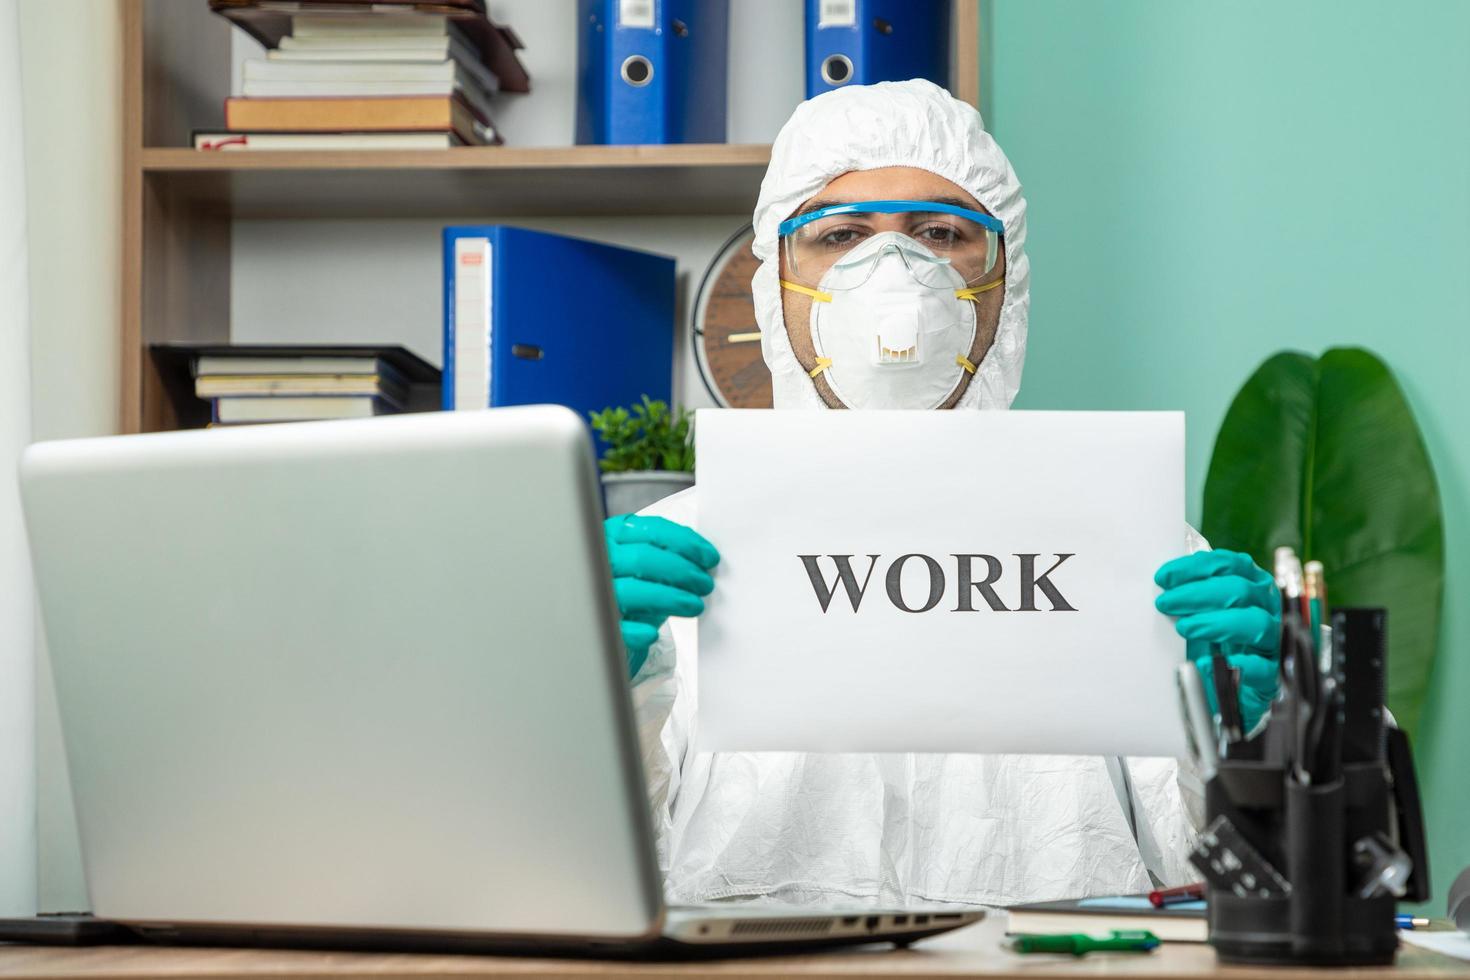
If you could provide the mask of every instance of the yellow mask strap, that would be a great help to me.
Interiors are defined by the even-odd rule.
[[[784,280],[778,280],[783,288],[809,296],[815,301],[831,303],[832,299],[830,294]],[[814,379],[832,366],[832,359],[823,357],[816,357],[816,366],[808,373],[810,378]]]
[[[809,296],[816,301],[829,303],[833,301],[831,294],[794,283],[783,279],[778,281],[783,288]]]
[[[819,302],[832,302],[831,294],[782,279],[778,281],[783,288],[806,295]],[[982,286],[956,290],[955,295],[957,299],[973,299],[978,295],[1003,285],[1005,280],[1001,279]]]
[[[996,288],[1004,284],[1005,280],[1002,278],[988,284],[977,287],[956,290],[955,295],[957,299],[966,299],[973,300],[980,294]]]
[[[964,369],[968,373],[972,375],[976,374],[977,368],[975,364],[963,354],[956,354],[956,364]]]

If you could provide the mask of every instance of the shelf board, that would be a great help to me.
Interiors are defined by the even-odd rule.
[[[144,179],[176,202],[228,213],[238,218],[331,218],[650,214],[750,214],[771,152],[766,145],[686,144],[653,146],[477,147],[414,151],[203,151],[186,148],[145,148],[140,155]]]

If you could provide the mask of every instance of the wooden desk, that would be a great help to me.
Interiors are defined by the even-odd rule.
[[[1408,945],[1402,947],[1395,968],[1318,971],[1299,969],[1221,967],[1209,947],[1197,944],[1167,944],[1152,954],[1095,954],[1082,958],[1010,955],[999,947],[1005,916],[1000,916],[903,951],[874,947],[819,955],[667,964],[487,957],[130,947],[66,949],[0,945],[0,977],[58,978],[209,978],[311,977],[336,979],[405,977],[570,978],[621,976],[745,978],[931,978],[973,975],[998,980],[1032,980],[1036,978],[1137,976],[1166,980],[1266,977],[1276,980],[1302,980],[1310,977],[1395,980],[1470,980],[1470,964]]]

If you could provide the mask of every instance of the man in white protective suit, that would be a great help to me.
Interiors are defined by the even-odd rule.
[[[1142,891],[1195,878],[1185,859],[1203,811],[1198,779],[1174,760],[1010,755],[695,753],[697,647],[694,623],[713,584],[719,546],[694,531],[697,487],[659,502],[641,515],[611,517],[606,529],[668,898],[678,904],[730,899],[833,906],[992,905]],[[754,303],[777,410],[844,408],[1007,410],[1018,391],[1026,347],[1029,265],[1025,251],[1025,200],[1014,172],[975,110],[929,82],[914,81],[842,88],[801,104],[776,139],[754,214]],[[1159,612],[1174,616],[1194,661],[1207,665],[1209,643],[1219,644],[1242,674],[1242,707],[1248,727],[1260,721],[1275,692],[1279,607],[1273,581],[1245,555],[1210,550],[1195,532],[1182,528],[1181,557],[1158,570]],[[956,355],[905,365],[905,354],[918,341]]]

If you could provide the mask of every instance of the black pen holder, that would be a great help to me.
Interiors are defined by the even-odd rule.
[[[1384,965],[1393,962],[1397,947],[1396,902],[1429,900],[1428,851],[1408,735],[1386,724],[1387,613],[1381,609],[1334,609],[1327,646],[1330,666],[1319,669],[1319,652],[1290,629],[1283,631],[1282,651],[1285,681],[1265,729],[1252,739],[1232,745],[1206,786],[1207,828],[1194,859],[1207,880],[1209,939],[1222,962],[1326,966]]]
[[[1392,963],[1398,944],[1395,920],[1396,900],[1392,895],[1361,899],[1354,885],[1359,876],[1351,850],[1353,841],[1391,829],[1388,775],[1381,763],[1344,766],[1340,779],[1318,786],[1299,784],[1282,767],[1247,761],[1224,761],[1206,788],[1206,804],[1210,819],[1226,813],[1240,832],[1291,885],[1289,894],[1277,898],[1208,887],[1209,940],[1222,962],[1321,966],[1380,965]]]

